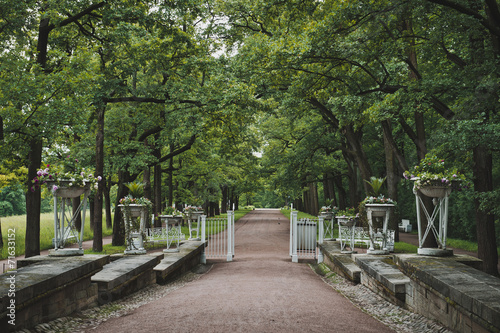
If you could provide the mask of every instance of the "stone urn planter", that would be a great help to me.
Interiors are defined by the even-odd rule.
[[[424,195],[428,197],[437,198],[443,198],[449,196],[452,190],[452,188],[448,186],[442,186],[434,185],[432,186],[424,186],[419,188],[419,191]]]
[[[146,254],[147,252],[144,248],[145,220],[146,222],[147,207],[143,205],[137,204],[130,204],[126,205],[120,204],[119,206],[121,210],[125,227],[125,232],[127,244],[127,249],[123,252],[126,254]]]
[[[56,196],[63,198],[75,198],[80,196],[90,189],[90,184],[88,183],[83,186],[71,186],[72,180],[60,180],[58,185],[54,182],[47,182],[47,186],[50,191]],[[57,190],[53,188],[57,186]]]
[[[199,219],[203,214],[205,212],[201,211],[188,211],[187,215],[188,215],[189,236],[189,240],[200,240],[199,234],[200,232],[200,224],[198,223]],[[195,236],[193,237],[192,233],[195,233]]]

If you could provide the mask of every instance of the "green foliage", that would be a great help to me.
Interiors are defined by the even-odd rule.
[[[135,199],[139,199],[139,198],[143,197],[144,191],[144,183],[140,182],[131,182],[124,185],[128,188],[130,196]]]
[[[373,176],[370,178],[370,181],[366,180],[364,180],[365,182],[369,184],[372,189],[372,194],[376,197],[381,196],[382,186],[386,179],[386,177],[382,178],[378,178]]]

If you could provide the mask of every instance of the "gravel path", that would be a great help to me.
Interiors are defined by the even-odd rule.
[[[323,265],[292,263],[288,254],[289,248],[289,220],[276,210],[256,210],[238,221],[236,225],[236,248],[233,262],[210,262],[205,266],[199,265],[196,270],[165,286],[153,285],[125,299],[81,312],[77,316],[61,318],[50,323],[38,325],[32,332],[269,332],[339,332],[343,331],[364,332],[447,332],[441,326],[383,300],[363,286],[354,285],[331,272]]]

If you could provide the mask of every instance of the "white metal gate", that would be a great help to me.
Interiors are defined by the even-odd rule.
[[[208,218],[204,215],[200,216],[201,222],[201,240],[206,244],[202,255],[201,262],[206,263],[206,258],[226,258],[227,261],[232,261],[234,254],[234,234],[235,230],[234,225],[234,211],[227,211],[227,218]]]
[[[321,253],[317,254],[317,247],[318,225],[319,227],[319,241],[322,242],[323,234],[323,217],[319,217],[316,219],[303,219],[297,220],[297,211],[292,211],[290,215],[290,255],[292,259],[292,262],[298,262],[299,257],[316,259]]]

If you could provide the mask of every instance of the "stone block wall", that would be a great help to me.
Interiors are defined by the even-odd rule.
[[[88,256],[77,258],[62,258],[55,260],[49,256],[45,262],[42,258],[35,258],[31,260],[26,259],[17,271],[0,276],[0,332],[6,332],[30,328],[38,324],[71,314],[76,311],[95,306],[98,300],[98,293],[97,284],[91,282],[91,276],[100,270],[109,260],[109,256]],[[10,283],[9,276],[15,276],[15,283]],[[9,310],[7,306],[14,303],[14,308]]]

